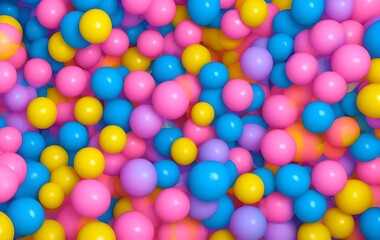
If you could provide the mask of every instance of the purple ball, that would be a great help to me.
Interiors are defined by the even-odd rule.
[[[141,138],[151,138],[153,137],[159,132],[163,125],[163,118],[154,110],[153,106],[149,105],[140,105],[133,110],[130,117],[130,126],[132,130],[135,134]]]
[[[229,148],[227,144],[227,143],[220,139],[214,138],[210,139],[205,142],[200,146],[198,156],[200,161],[212,160],[215,161],[223,163],[223,164],[227,162],[229,157]]]
[[[257,208],[252,206],[244,206],[235,210],[231,218],[230,223],[230,227],[231,231],[237,239],[250,239],[254,240],[259,239],[263,237],[266,231],[267,226],[267,222],[265,217],[263,213]]]
[[[28,89],[20,84],[16,84],[15,86],[3,95],[3,100],[5,105],[10,111],[15,112],[20,112],[25,110],[29,102],[30,102],[29,93]]]
[[[29,131],[37,131],[29,122],[26,116],[26,113],[24,112],[20,112],[22,113],[7,113],[5,116],[5,121],[7,122],[7,126],[16,128],[17,129],[22,133]]]
[[[266,133],[267,132],[265,128],[259,125],[255,124],[244,124],[243,129],[243,133],[237,142],[241,145],[240,146],[254,152],[259,152],[260,150],[260,146],[262,139]]]
[[[190,202],[190,210],[189,215],[193,218],[199,220],[204,220],[209,218],[214,215],[217,209],[218,205],[218,201],[209,202],[205,202],[200,200],[192,195],[191,194],[189,198]]]
[[[267,47],[267,46],[269,39],[268,37],[260,37],[256,39],[255,39],[251,45],[251,47],[258,47],[266,49]]]
[[[124,165],[121,171],[120,176],[121,185],[127,194],[133,197],[143,197],[148,195],[153,192],[157,185],[157,173],[153,164],[149,161],[141,158],[137,158],[129,161]]]
[[[326,0],[324,12],[327,18],[341,22],[350,18],[353,12],[354,6],[354,0]]]
[[[347,176],[352,176],[352,173],[353,175],[355,169],[356,161],[351,155],[352,154],[347,153],[344,155],[338,160],[342,165],[345,169],[347,173]]]
[[[376,118],[374,118],[366,117],[366,120],[369,126],[376,129],[380,128],[380,119]]]
[[[259,47],[251,47],[246,49],[242,55],[240,60],[241,68],[244,74],[248,77],[252,79],[257,81],[261,81],[267,79],[267,78],[271,72],[273,65],[273,60],[271,55],[266,49]]]
[[[296,239],[297,232],[297,228],[294,222],[290,221],[290,222],[278,224],[276,223],[272,223],[268,222],[267,227],[267,229],[264,238],[267,240],[280,240],[278,239],[285,240],[292,240]]]

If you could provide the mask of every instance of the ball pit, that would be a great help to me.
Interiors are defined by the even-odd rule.
[[[0,240],[64,240],[126,239],[157,240],[176,239],[193,240],[278,240],[379,239],[380,215],[380,52],[380,1],[347,0],[20,0],[0,1]]]

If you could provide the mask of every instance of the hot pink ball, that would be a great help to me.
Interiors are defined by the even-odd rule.
[[[19,69],[24,66],[25,63],[27,59],[27,53],[24,47],[19,47],[16,52],[16,53],[13,54],[7,61],[12,64],[15,68],[15,69]]]
[[[201,27],[189,20],[184,20],[177,25],[174,32],[176,41],[179,45],[180,46],[184,48],[193,44],[197,44],[201,42],[202,38],[202,31]]]
[[[276,129],[278,130],[272,130],[267,133],[263,138],[261,144],[261,152],[265,160],[269,163],[278,166],[282,166],[287,164],[291,162],[295,156],[296,150],[296,145],[295,141],[291,135],[285,131]]]
[[[123,151],[122,150],[123,155],[129,159],[139,158],[143,156],[146,150],[146,143],[143,138],[138,137],[135,133],[131,132],[127,133],[127,142],[125,147]]]
[[[127,75],[127,76],[124,81],[124,93],[125,95],[130,101],[140,103],[145,101],[149,99],[151,96],[155,87],[155,81],[154,79],[148,72],[144,71],[134,71]]]
[[[86,72],[81,68],[77,66],[68,66],[61,69],[56,76],[55,83],[56,87],[60,93],[64,96],[69,97],[76,97],[83,93],[89,81]]]
[[[0,143],[1,141],[0,148],[0,152],[13,152],[13,153],[18,151],[22,143],[22,136],[19,130],[13,127],[5,127],[0,129]]]
[[[248,36],[251,31],[251,28],[250,28],[243,23],[240,17],[240,13],[236,10],[235,9],[227,11],[222,17],[221,22],[221,28],[224,34],[228,37],[232,39],[239,39]]]
[[[252,28],[252,32],[259,36],[264,37],[269,37],[273,35],[274,33],[272,26],[273,20],[276,15],[280,12],[280,10],[275,4],[269,3],[268,5],[267,3],[268,9],[268,14],[265,20],[260,26]]]
[[[175,0],[152,0],[152,2],[150,6],[144,15],[146,20],[150,25],[158,27],[163,26],[168,24],[174,19],[176,11],[176,5],[174,1]]]
[[[223,88],[222,95],[223,101],[228,108],[233,111],[238,112],[246,110],[251,104],[253,100],[254,96],[254,94],[251,85],[246,81],[242,79],[235,79],[228,81]]]
[[[80,67],[87,69],[94,67],[100,60],[102,56],[102,54],[101,45],[95,44],[94,44],[82,49],[78,49],[76,53],[75,58],[76,61]]]
[[[117,239],[131,239],[148,240],[152,240],[154,236],[154,227],[150,219],[143,214],[137,211],[130,211],[120,215],[115,221],[114,225],[114,229]]]
[[[264,119],[271,127],[276,128],[285,128],[296,122],[298,117],[299,112],[295,103],[289,98],[284,95],[273,95],[269,97],[264,103],[262,109],[262,115]]]
[[[248,150],[244,148],[240,147],[237,147],[230,149],[229,155],[229,159],[233,162],[237,169],[239,175],[250,172],[252,171],[254,166],[253,164],[253,160],[252,156]]]
[[[345,44],[346,39],[346,35],[344,30],[341,24],[334,20],[322,20],[313,26],[310,33],[310,42],[312,47],[316,50],[319,55],[329,56],[333,54],[336,49]]]
[[[156,87],[153,93],[152,100],[153,106],[157,113],[163,117],[172,120],[177,119],[186,113],[189,105],[189,100],[183,87],[179,83],[172,81],[168,81],[162,83]]]
[[[297,53],[301,53],[301,52],[310,54],[314,56],[318,55],[317,54],[314,48],[311,46],[310,35],[311,30],[307,29],[305,29],[297,34],[294,40],[294,51]]]
[[[126,163],[127,159],[124,155],[120,153],[118,154],[110,154],[103,152],[103,153],[105,160],[105,165],[104,174],[106,174],[110,176],[117,176],[120,174],[121,170],[125,163]]]
[[[362,45],[363,43],[363,38],[365,29],[364,28],[362,24],[356,21],[352,20],[348,20],[341,23],[346,35],[346,44],[355,44]]]
[[[226,9],[231,7],[235,4],[236,0],[220,0],[220,6],[222,9]]]
[[[376,0],[354,0],[354,5],[353,12],[351,16],[351,19],[359,22],[363,24],[367,21],[373,17],[380,15],[380,1]]]
[[[64,102],[57,104],[57,118],[55,124],[59,126],[60,126],[67,122],[71,121],[75,121],[74,109],[76,101],[72,101],[70,102]]]
[[[41,87],[45,85],[51,80],[52,74],[52,69],[50,65],[46,60],[39,58],[35,58],[28,61],[27,61],[24,67],[24,73],[25,79],[28,83],[30,85],[36,88],[37,88]]]
[[[311,178],[312,183],[315,189],[321,193],[327,196],[332,196],[340,192],[344,187],[347,181],[347,174],[344,167],[340,163],[336,161],[330,160],[326,160],[319,163],[313,168]]]
[[[109,191],[105,185],[101,181],[90,179],[82,180],[77,183],[72,192],[71,197],[72,206],[78,214],[85,217],[96,218],[100,216],[106,212],[110,205],[111,199],[111,195]]]
[[[67,205],[61,209],[57,215],[57,221],[61,224],[65,231],[66,238],[69,240],[71,239],[75,239],[80,227],[81,217],[73,208],[72,205]]]
[[[380,158],[377,158],[369,162],[357,162],[356,169],[356,171],[358,178],[367,183],[373,185],[379,185],[380,183],[380,177],[379,179],[380,173]]]
[[[300,85],[306,85],[312,82],[318,73],[318,64],[317,60],[313,55],[306,53],[295,53],[290,57],[286,63],[286,73],[290,81],[295,84]]]
[[[151,58],[155,58],[160,55],[163,51],[164,47],[164,39],[162,35],[157,31],[153,30],[147,30],[140,34],[138,38],[137,43],[137,47],[140,53],[147,57]]]
[[[187,120],[183,126],[183,131],[184,137],[191,138],[189,139],[193,140],[196,145],[199,145],[203,143],[209,139],[215,136],[215,133],[213,128],[209,126],[201,127],[197,125],[190,119],[188,120]]]
[[[155,206],[155,211],[158,217],[162,219],[165,222],[176,222],[181,220],[185,218],[188,214],[190,210],[190,203],[189,199],[186,194],[182,191],[178,189],[174,188],[169,188],[160,192],[157,197],[154,204]]]
[[[129,39],[127,34],[122,30],[118,28],[113,28],[110,35],[105,42],[104,41],[101,45],[102,50],[105,55],[114,56],[119,56],[123,55],[126,50],[128,49],[129,45]]]
[[[10,152],[6,153],[4,153],[0,155],[0,165],[3,165],[9,167],[15,174],[18,180],[18,184],[20,185],[24,182],[27,172],[27,167],[26,162],[21,156],[16,153]]]
[[[13,197],[17,190],[19,185],[19,182],[17,177],[14,171],[13,171],[8,167],[0,164],[0,193],[1,191],[0,198],[0,203],[2,203],[6,202]]]
[[[139,15],[143,14],[147,11],[151,4],[153,0],[141,0],[137,1],[133,0],[122,0],[122,4],[126,12],[127,12],[134,15]]]
[[[316,77],[313,83],[313,93],[316,98],[327,103],[332,104],[339,102],[343,99],[347,91],[347,85],[343,77],[335,72],[329,71],[323,73]]]
[[[181,56],[183,49],[178,44],[175,39],[175,35],[174,32],[169,32],[164,38],[164,46],[163,53],[166,54],[175,55],[173,56],[181,57]]]
[[[36,13],[37,18],[41,25],[48,29],[55,29],[59,27],[62,19],[68,11],[65,1],[59,0],[41,0],[37,6]]]
[[[190,104],[194,104],[198,102],[199,102],[200,95],[202,91],[202,87],[197,76],[190,74],[184,74],[175,78],[174,81],[180,84],[185,90],[190,101]]]
[[[331,61],[332,69],[339,74],[349,83],[358,81],[364,78],[368,74],[370,67],[371,58],[369,54],[365,48],[359,45],[353,44],[348,44],[339,48],[333,55]]]
[[[288,222],[292,219],[294,215],[293,208],[293,199],[285,196],[282,194],[278,192],[273,192],[265,198],[263,200],[259,208],[264,214],[267,220],[268,221],[274,223],[284,223]]]
[[[6,61],[0,61],[0,80],[1,78],[0,85],[0,94],[3,94],[7,92],[12,88],[14,87],[17,81],[17,74],[16,70],[13,65]]]

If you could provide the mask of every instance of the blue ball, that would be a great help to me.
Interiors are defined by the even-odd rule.
[[[86,11],[91,9],[96,8],[99,6],[102,1],[103,0],[85,0],[87,1],[79,0],[72,0],[71,2],[76,9],[82,11]]]
[[[250,106],[247,110],[248,111],[254,111],[260,109],[264,103],[265,99],[265,93],[263,89],[260,85],[256,84],[251,84],[251,87],[253,91],[254,95],[254,96],[253,100]]]
[[[373,240],[380,239],[380,230],[379,232],[380,226],[380,208],[378,207],[374,207],[368,209],[363,213],[360,215],[359,222],[360,229],[362,233],[365,237],[367,239]]]
[[[309,189],[310,183],[310,174],[308,170],[304,167],[296,164],[289,164],[279,168],[275,178],[277,190],[284,195],[290,197],[298,197],[302,195]]]
[[[217,18],[220,11],[220,1],[218,0],[192,0],[187,2],[187,7],[188,13],[192,21],[197,24],[203,26],[209,25],[210,24]]]
[[[124,8],[120,7],[119,6],[116,10],[116,12],[112,15],[110,16],[112,24],[112,27],[115,28],[121,26],[122,23],[124,19],[125,15],[125,13]]]
[[[34,41],[40,38],[47,36],[49,30],[41,25],[38,20],[37,17],[34,17],[28,20],[24,29],[25,33],[25,35],[30,41]]]
[[[153,140],[155,150],[160,154],[167,157],[171,155],[171,147],[174,141],[178,139],[179,138],[183,137],[183,133],[182,132],[179,128],[175,127],[172,127],[168,128],[162,128],[156,136],[155,135]]]
[[[317,221],[321,220],[323,216],[324,216],[327,209],[327,205],[326,198],[320,193],[314,190],[308,190],[307,192],[300,196],[294,199],[293,204],[293,206],[294,212],[297,218],[304,222],[309,223],[317,222]]]
[[[287,34],[283,33],[278,33],[271,37],[268,42],[268,50],[272,56],[273,60],[277,62],[283,62],[285,61],[293,54],[294,50],[294,42],[292,37]]]
[[[6,127],[7,125],[6,120],[5,122],[4,116],[0,116],[0,129]]]
[[[76,151],[81,149],[87,146],[88,142],[88,135],[87,128],[81,124],[77,122],[73,121],[65,123],[59,130],[59,134],[58,135],[59,141],[62,147],[69,151]]]
[[[215,113],[216,119],[215,117],[214,120],[215,122],[217,117],[218,117],[222,115],[227,112],[227,108],[223,101],[222,96],[222,89],[204,89],[201,93],[200,97],[200,101],[209,103],[213,108]],[[212,122],[211,126],[213,124]]]
[[[204,162],[197,163],[190,172],[188,181],[189,189],[194,196],[203,201],[208,202],[215,201],[219,199],[226,194],[230,183],[229,174],[225,165],[219,162],[213,161],[202,161]]]
[[[163,55],[159,57],[152,63],[152,75],[156,82],[158,84],[163,82],[172,80],[177,77],[184,74],[186,71],[183,66],[180,59],[178,57],[171,55]]]
[[[282,88],[287,88],[291,86],[292,84],[292,83],[289,79],[286,74],[286,64],[284,63],[275,63],[270,74],[269,79],[272,84],[277,87]]]
[[[291,10],[283,10],[276,14],[273,20],[272,25],[273,29],[276,34],[280,33],[284,33],[289,35],[293,38],[301,31],[306,28],[306,27],[300,24],[296,21],[295,20],[292,15]]]
[[[117,70],[113,68],[109,67],[101,67],[94,72],[91,78],[91,86],[94,93],[97,98],[104,100],[109,100],[117,98],[119,96],[123,89],[123,80],[121,76]]]
[[[178,183],[180,176],[180,170],[177,164],[171,160],[162,160],[157,162],[156,163],[155,161],[154,166],[156,170],[158,179],[157,186],[161,188],[169,188],[173,187]]]
[[[113,211],[115,206],[119,199],[115,198],[111,198],[110,206],[109,207],[106,212],[97,218],[100,221],[105,223],[109,223],[112,218],[114,218],[114,216]]]
[[[260,177],[264,184],[264,196],[268,196],[270,194],[275,191],[276,184],[275,181],[275,177],[274,175],[269,169],[265,168],[261,167],[263,168],[258,168],[251,172],[254,174],[255,174]]]
[[[119,72],[119,73],[124,80],[125,78],[130,72],[128,68],[124,66],[120,66],[115,69]]]
[[[44,149],[45,149],[46,145],[45,141],[43,137],[43,136],[36,132],[25,132],[23,133],[22,134],[22,142],[21,146],[18,151],[18,154],[22,156],[24,158],[39,160],[41,154]]]
[[[348,92],[340,102],[341,107],[346,116],[357,117],[360,113],[360,112],[356,104],[357,95],[359,95],[354,91],[350,91],[352,92]]]
[[[343,110],[341,105],[338,103],[334,103],[336,104],[332,104],[331,106],[335,116],[335,118],[339,118],[345,116],[346,116],[346,115]]]
[[[359,136],[359,137],[350,147],[350,151],[353,157],[358,161],[364,162],[368,162],[371,161],[380,156],[380,140],[376,138],[374,134],[372,133],[364,133]]]
[[[293,0],[292,2],[291,9],[292,15],[297,22],[303,25],[304,25],[308,26],[313,25],[318,22],[321,18],[324,12],[325,0]]]
[[[7,15],[12,17],[16,19],[20,18],[19,17],[19,8],[15,5],[11,3],[3,2],[1,3],[0,4],[0,15]]]
[[[333,123],[335,119],[334,113],[332,109],[331,105],[321,101],[316,101],[308,104],[304,109],[304,110],[302,114],[302,122],[305,128],[309,131],[313,133],[322,133],[326,131],[330,128]]]
[[[234,211],[234,205],[232,201],[229,197],[225,195],[218,201],[218,205],[216,211],[211,217],[207,219],[202,221],[202,224],[208,228],[215,229],[222,229],[228,226],[232,215]]]
[[[165,37],[168,33],[173,32],[175,29],[172,23],[170,23],[166,25],[158,28],[158,32],[159,31],[161,35]]]
[[[23,236],[30,235],[36,232],[42,225],[44,221],[45,217],[44,210],[42,206],[37,200],[30,198],[20,198],[13,201],[9,206],[7,210],[7,214],[11,220],[14,226],[15,233]]]
[[[22,2],[25,2],[23,3],[28,4],[32,6],[36,6],[41,0],[22,0]]]
[[[206,64],[201,68],[199,76],[199,80],[203,88],[208,89],[220,89],[224,87],[224,86],[227,82],[229,78],[229,73],[227,67],[223,64],[219,62],[210,62]]]
[[[357,121],[360,127],[361,132],[364,133],[372,132],[374,129],[368,124],[366,116],[362,114],[359,114],[358,118],[357,116]]]
[[[225,164],[225,166],[228,172],[230,181],[229,187],[231,188],[234,184],[236,180],[238,177],[238,170],[235,164],[230,160],[228,160]]]
[[[380,20],[378,20],[369,27],[366,30],[364,34],[364,46],[372,58],[380,58],[380,49],[378,43],[379,45],[380,37]]]
[[[210,28],[221,28],[221,20],[223,16],[228,10],[227,9],[224,9],[220,10],[218,14],[215,19],[214,19],[212,23],[209,24],[205,27]]]
[[[64,67],[64,63],[58,62],[51,57],[48,51],[48,45],[49,39],[45,38],[47,37],[42,37],[32,42],[28,49],[27,48],[30,58],[41,58],[49,62],[50,66],[51,66],[54,73],[56,73]]]
[[[267,129],[269,126],[265,121],[261,115],[257,114],[248,114],[243,117],[242,118],[243,124],[256,124],[261,126]]]
[[[226,114],[225,114],[218,119],[216,123],[216,133],[219,138],[227,142],[233,142],[238,140],[241,136],[243,132],[243,122],[238,115],[230,113]]]
[[[74,48],[80,49],[83,48],[87,47],[91,44],[83,38],[80,32],[79,27],[79,23],[82,17],[83,13],[84,12],[78,11],[71,11],[64,16],[61,22],[60,29],[62,36],[62,37],[67,44]],[[88,2],[86,1],[81,1],[84,2]]]
[[[251,153],[252,157],[253,157],[254,165],[255,167],[259,168],[264,167],[265,161],[265,160],[262,155],[261,153]]]
[[[131,45],[135,45],[137,44],[137,40],[141,33],[145,31],[146,29],[147,23],[144,21],[141,22],[141,23],[133,27],[124,29],[124,30],[127,34]]]
[[[102,10],[108,14],[109,16],[113,16],[116,12],[118,7],[117,0],[101,0],[99,6],[98,4],[97,8]]]
[[[103,112],[103,121],[108,125],[116,125],[126,130],[130,128],[130,116],[134,108],[132,104],[127,100],[123,99],[114,99],[116,100],[111,100],[106,102]]]

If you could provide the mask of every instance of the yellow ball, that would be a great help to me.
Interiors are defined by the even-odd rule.
[[[40,158],[40,162],[48,168],[49,172],[51,172],[58,168],[58,167],[65,166],[68,164],[68,154],[64,148],[58,145],[53,145],[46,147],[42,152]]]
[[[235,49],[239,46],[240,46],[243,41],[243,39],[232,39],[226,36],[223,31],[219,31],[219,42],[221,46],[224,50],[231,50]]]
[[[99,135],[99,143],[101,148],[106,152],[112,154],[120,153],[124,148],[126,144],[127,140],[127,137],[125,132],[121,127],[114,125],[111,125],[104,127],[101,131]]]
[[[65,62],[69,61],[74,58],[74,57],[76,53],[76,49],[67,44],[62,37],[61,33],[59,32],[55,32],[50,38],[48,44],[48,51],[51,57],[55,60],[59,62]]]
[[[12,17],[13,16],[5,15],[0,15],[0,23],[3,23],[8,24],[14,27],[20,32],[21,36],[23,36],[23,29],[21,25],[18,21],[18,20]]]
[[[177,5],[176,7],[176,11],[174,19],[172,21],[173,26],[175,27],[180,23],[185,20],[189,19],[189,17],[188,12],[186,7],[182,5]]]
[[[68,102],[69,100],[70,99],[64,96],[59,92],[57,88],[53,87],[51,87],[47,89],[47,98],[51,99],[54,103],[58,105],[59,104],[64,102]]]
[[[236,239],[234,235],[228,230],[222,229],[224,230],[219,230],[215,232],[210,236],[209,240],[234,240]]]
[[[319,222],[314,222],[316,223],[306,223],[302,224],[298,230],[297,235],[297,239],[302,240],[331,240],[331,236],[326,226]]]
[[[94,125],[98,123],[102,117],[103,113],[103,107],[100,101],[93,97],[87,96],[79,99],[76,103],[74,109],[74,113],[76,120],[82,124],[87,126]]]
[[[357,215],[362,213],[372,206],[373,202],[373,195],[371,189],[368,184],[367,184],[362,181],[354,179],[349,179],[346,184],[342,191],[335,195],[335,198],[334,198],[338,208],[347,214],[353,215]]]
[[[103,153],[96,148],[90,147],[85,147],[77,152],[74,158],[74,168],[78,175],[83,178],[96,178],[100,176],[103,172],[105,167],[105,159]]]
[[[380,58],[375,58],[371,60],[371,63],[369,72],[366,77],[366,80],[370,83],[380,83]]]
[[[33,239],[34,240],[61,240],[65,239],[65,231],[63,227],[58,221],[54,220],[46,219],[40,229],[32,235]]]
[[[245,204],[252,204],[256,203],[261,200],[264,194],[264,184],[260,177],[255,174],[251,173],[246,173],[241,175],[237,178],[237,179],[234,185],[234,193],[238,200]]]
[[[215,115],[213,107],[208,103],[206,102],[198,102],[198,103],[194,105],[191,111],[191,117],[195,124],[196,124],[199,126],[208,126],[213,120]]]
[[[261,25],[266,19],[268,15],[268,8],[267,3],[263,0],[245,0],[241,7],[240,11],[240,15],[243,22],[248,26],[253,27],[257,27]]]
[[[338,208],[330,208],[325,214],[325,215],[322,220],[322,222],[328,229],[332,237],[342,239],[350,236],[354,229],[354,225],[355,225],[353,217],[343,212]]]
[[[359,91],[356,102],[359,109],[361,113],[362,113],[366,116],[373,118],[380,118],[380,83],[375,83],[373,84],[369,84]]]
[[[126,67],[131,71],[135,71],[140,70],[144,71],[148,69],[151,63],[151,59],[146,57],[139,52],[137,48],[138,47],[130,47],[121,57],[121,64]]]
[[[227,67],[229,67],[235,63],[238,62],[240,57],[238,53],[234,50],[230,50],[225,52],[222,57],[222,63]]]
[[[194,74],[199,74],[200,71],[203,66],[211,61],[211,56],[210,52],[207,48],[202,45],[198,44],[194,44],[185,48],[185,49],[182,54],[182,61],[183,65],[188,72]]]
[[[171,147],[171,155],[174,161],[177,163],[181,165],[188,165],[194,162],[197,156],[197,151],[198,153],[197,147],[194,142],[190,139],[185,137],[181,137],[183,138],[179,138],[174,141]]]
[[[292,4],[292,0],[272,0],[272,4],[274,4],[279,7],[280,10],[283,10],[290,9]]]
[[[130,199],[131,198],[125,197],[118,200],[118,201],[115,205],[113,211],[114,217],[116,218],[122,214],[129,211],[132,211],[133,209]]]
[[[79,24],[79,29],[81,34],[83,38],[89,42],[94,44],[98,44],[103,42],[107,40],[111,33],[112,29],[112,23],[110,18],[107,13],[99,9],[91,9],[84,13],[81,18]]]
[[[0,239],[5,240],[13,240],[14,234],[14,227],[12,222],[8,216],[4,213],[0,211]]]
[[[223,49],[222,45],[220,43],[220,34],[221,30],[216,28],[202,28],[202,43],[207,47],[209,47],[215,50],[216,51],[222,51]]]
[[[116,238],[115,234],[113,230],[108,224],[101,222],[90,222],[83,226],[79,231],[77,238],[77,240],[116,240]]]
[[[42,129],[46,129],[50,127],[55,123],[57,116],[57,108],[54,102],[48,98],[44,97],[39,97],[34,99],[28,104],[27,111],[27,117],[31,125],[37,128]]]
[[[61,166],[53,171],[51,175],[50,180],[51,182],[56,183],[60,186],[66,196],[70,195],[74,187],[79,181],[80,179],[73,167],[67,166]]]
[[[40,203],[46,208],[51,209],[55,209],[61,206],[64,200],[64,193],[62,189],[58,184],[53,182],[50,182],[45,184],[40,188],[38,196],[39,198]]]

